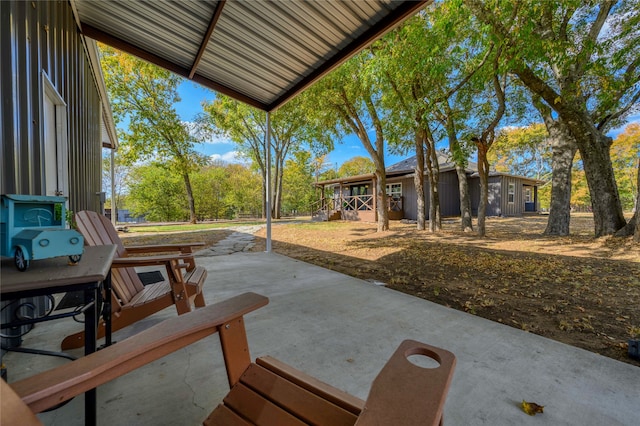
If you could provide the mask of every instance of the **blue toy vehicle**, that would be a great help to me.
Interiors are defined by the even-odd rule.
[[[1,242],[0,255],[7,257],[13,257],[18,270],[25,271],[29,266],[30,261],[68,255],[72,263],[79,262],[83,253],[84,240],[82,235],[75,230],[66,228],[66,217],[65,198],[53,196],[13,195],[2,195],[0,210],[0,236]]]

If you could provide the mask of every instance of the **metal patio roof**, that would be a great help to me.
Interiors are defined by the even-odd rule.
[[[70,0],[82,32],[86,36],[137,56],[219,92],[266,111],[275,110],[328,72],[431,1],[379,0],[185,0],[178,1],[158,0],[143,1],[124,0]]]

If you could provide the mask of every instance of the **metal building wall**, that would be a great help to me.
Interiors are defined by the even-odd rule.
[[[29,2],[19,1],[0,1],[0,87],[1,145],[0,153],[2,161],[0,193],[11,193],[41,195],[45,193],[42,129],[42,116],[43,90],[42,75],[44,71],[67,106],[67,126],[69,150],[69,192],[70,210],[75,211],[86,209],[98,211],[100,207],[98,194],[101,188],[101,108],[99,95],[87,55],[68,1]]]

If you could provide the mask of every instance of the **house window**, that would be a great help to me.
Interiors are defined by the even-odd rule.
[[[513,183],[509,183],[508,186],[508,202],[509,204],[513,204],[515,200],[515,184]]]
[[[393,183],[391,184],[387,184],[386,187],[386,192],[389,197],[399,199],[402,195],[402,184],[400,183]]]
[[[357,185],[355,186],[351,186],[350,188],[351,192],[351,196],[356,196],[367,195],[368,191],[369,185]]]
[[[530,203],[528,202],[532,202],[532,193],[531,188],[526,188],[525,191],[525,202]]]

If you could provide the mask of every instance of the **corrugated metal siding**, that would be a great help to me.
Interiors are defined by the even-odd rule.
[[[85,209],[96,210],[100,208],[99,198],[96,194],[101,188],[101,105],[93,74],[74,20],[69,3],[65,1],[45,2],[14,2],[0,1],[0,44],[2,63],[0,89],[2,126],[1,130],[2,180],[0,187],[1,193],[14,193],[40,195],[45,194],[42,129],[41,123],[43,95],[42,72],[44,71],[57,91],[66,103],[68,124],[70,209],[74,211]]]

